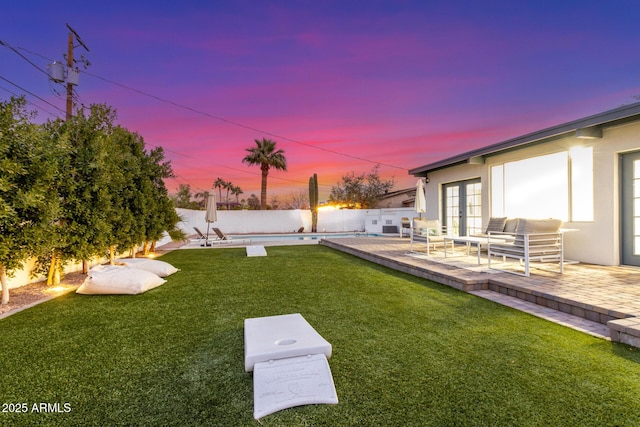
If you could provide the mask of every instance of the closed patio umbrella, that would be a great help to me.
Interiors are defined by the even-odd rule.
[[[415,199],[415,212],[419,213],[421,218],[421,214],[426,212],[426,197],[425,192],[424,183],[421,179],[417,181],[416,187],[417,187]]]
[[[217,221],[217,205],[215,195],[214,193],[209,193],[206,200],[206,207],[205,220],[207,223],[207,231],[205,244],[208,245],[208,238],[210,223]]]

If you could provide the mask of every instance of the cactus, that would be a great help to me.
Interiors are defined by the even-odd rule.
[[[312,232],[317,232],[318,208],[318,187],[317,174],[314,174],[309,180],[309,195],[310,209],[312,216]]]

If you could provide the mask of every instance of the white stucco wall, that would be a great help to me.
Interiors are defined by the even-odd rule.
[[[300,227],[304,227],[305,232],[311,232],[311,214],[309,210],[271,210],[263,211],[243,210],[217,211],[217,221],[209,226],[218,228],[227,234],[276,233],[288,233],[297,231]],[[370,232],[382,232],[382,226],[388,222],[392,225],[400,226],[401,217],[410,217],[414,215],[412,208],[392,208],[386,209],[351,210],[321,210],[318,214],[317,231],[338,232],[346,232],[366,230]],[[197,227],[205,234],[207,229],[207,224],[204,218],[206,212],[197,210],[177,209],[178,214],[182,219],[179,227],[189,235],[194,233],[193,227]]]
[[[429,182],[426,186],[427,198],[427,218],[441,218],[442,207],[441,192],[442,184],[481,177],[482,189],[483,223],[487,223],[491,215],[490,190],[490,168],[494,165],[567,150],[578,145],[593,147],[594,192],[594,220],[587,222],[565,222],[562,227],[576,230],[565,235],[565,249],[566,258],[588,263],[607,265],[620,265],[620,208],[619,155],[625,152],[640,150],[640,122],[636,122],[603,129],[603,139],[584,140],[573,137],[565,138],[486,158],[484,165],[465,164],[429,173]]]
[[[309,210],[284,210],[252,211],[248,210],[226,211],[218,211],[218,220],[210,226],[217,227],[227,234],[276,233],[288,233],[296,231],[301,227],[305,227],[305,232],[311,232],[311,214]],[[381,233],[383,224],[395,225],[400,229],[402,217],[411,217],[415,215],[412,208],[393,208],[385,209],[320,211],[318,217],[318,231],[337,232],[349,232],[366,230],[373,233]],[[175,209],[182,220],[178,225],[188,236],[195,233],[193,227],[198,227],[203,233],[207,233],[207,224],[204,218],[205,211],[181,209]],[[14,288],[45,279],[44,277],[31,277],[30,273],[33,266],[33,260],[28,260],[22,269],[14,271],[14,275],[8,279],[9,288]],[[65,273],[81,271],[82,267],[81,263],[66,265]],[[158,246],[170,242],[170,238],[166,236],[157,243]],[[92,265],[107,262],[106,258],[99,260],[93,260]],[[210,227],[210,235],[216,235]]]

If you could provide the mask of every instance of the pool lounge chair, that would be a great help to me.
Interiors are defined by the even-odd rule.
[[[204,234],[202,232],[198,227],[193,227],[193,228],[196,232],[198,235],[198,239],[203,240],[207,240],[207,236]]]
[[[231,240],[218,228],[213,228],[213,230],[216,234],[218,236],[219,240]]]

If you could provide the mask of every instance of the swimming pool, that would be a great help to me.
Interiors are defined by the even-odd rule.
[[[304,242],[313,243],[325,238],[336,238],[359,237],[368,237],[383,236],[381,234],[362,232],[351,232],[347,233],[303,233],[281,234],[249,234],[227,235],[231,243],[243,243],[248,244],[266,242],[281,242],[285,243]]]

